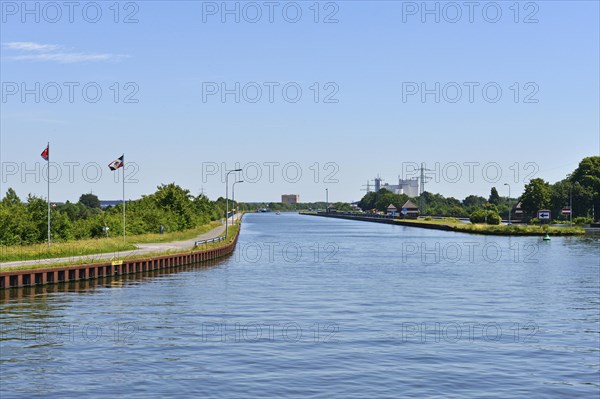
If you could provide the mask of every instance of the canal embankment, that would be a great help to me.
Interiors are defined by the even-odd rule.
[[[328,213],[323,212],[313,213],[304,212],[303,215],[307,215],[334,218],[387,224],[419,228],[483,235],[508,236],[543,236],[547,234],[555,236],[581,235],[585,234],[585,230],[580,227],[563,227],[518,225],[514,224],[510,225],[496,225],[474,224],[460,221],[453,218],[424,220],[426,219],[400,219],[386,215],[375,215],[332,212]]]
[[[16,288],[107,278],[113,278],[117,276],[163,270],[170,271],[183,266],[210,262],[230,254],[234,251],[239,235],[242,221],[240,217],[238,224],[230,229],[230,233],[227,237],[221,236],[194,242],[192,248],[186,249],[180,242],[176,250],[171,249],[167,252],[157,253],[147,253],[143,255],[131,253],[112,254],[112,259],[97,261],[88,261],[89,257],[82,257],[81,260],[62,265],[58,264],[45,265],[35,262],[25,262],[21,265],[15,265],[8,267],[4,264],[0,264],[0,289]],[[221,229],[215,229],[217,233]],[[108,255],[103,253],[103,257]]]

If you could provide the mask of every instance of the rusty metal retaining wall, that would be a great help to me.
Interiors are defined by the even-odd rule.
[[[122,264],[114,266],[112,262],[82,265],[57,267],[41,269],[6,271],[0,273],[0,289],[15,288],[93,279],[165,269],[170,269],[181,266],[200,263],[217,259],[233,252],[237,243],[239,231],[232,243],[218,248],[152,257],[143,259],[128,260],[124,259]]]

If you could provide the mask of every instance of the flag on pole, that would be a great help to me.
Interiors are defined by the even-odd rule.
[[[49,159],[49,147],[50,146],[46,147],[44,151],[41,153],[41,157],[46,161],[50,160]]]
[[[123,203],[122,201],[123,207],[123,240],[126,241],[126,216],[125,193],[125,177],[124,158],[124,154],[116,160],[112,162],[108,165],[111,171],[115,171],[121,168],[123,169]]]
[[[44,160],[48,162],[47,175],[47,192],[48,192],[47,196],[48,216],[47,225],[48,245],[48,249],[50,249],[51,237],[51,214],[50,191],[50,163],[49,158],[50,160],[49,151],[50,143],[48,142],[47,146],[41,154],[41,156]]]
[[[113,171],[118,170],[118,169],[123,167],[124,165],[124,156],[122,156],[116,160],[112,162],[108,165],[111,170]]]

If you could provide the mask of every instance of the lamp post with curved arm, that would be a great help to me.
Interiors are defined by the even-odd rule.
[[[226,226],[225,237],[227,237],[228,231],[229,208],[228,203],[228,177],[230,173],[242,171],[242,169],[234,169],[236,170],[231,170],[226,173]]]
[[[243,183],[245,181],[241,180],[233,183],[232,188],[232,202],[234,207],[236,206],[235,201],[235,185],[239,183]],[[235,219],[232,220],[232,226],[234,223]],[[235,210],[236,210],[236,208],[232,208]],[[235,211],[234,214],[235,216]]]
[[[505,186],[508,186],[508,193],[509,191],[508,200],[508,220],[508,225],[511,225],[511,212],[510,199],[511,195],[510,192],[510,188],[511,188],[509,183],[504,183]]]

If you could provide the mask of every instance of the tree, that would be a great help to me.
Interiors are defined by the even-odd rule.
[[[155,193],[127,203],[127,234],[157,233],[161,225],[166,227],[170,231],[180,231],[185,229],[198,227],[212,220],[219,220],[225,207],[224,200],[214,202],[203,196],[193,198],[188,191],[174,184],[160,186]],[[66,202],[51,209],[51,239],[63,241],[101,237],[105,235],[104,226],[108,226],[111,232],[120,232],[122,227],[122,205],[104,209],[97,207],[96,198],[92,195],[83,195],[78,203]],[[26,202],[22,202],[14,190],[10,189],[0,203],[0,245],[23,245],[44,242],[47,238],[47,203],[45,199],[30,195]]]
[[[588,195],[590,195],[593,203],[593,213],[596,220],[600,219],[600,156],[594,156],[585,158],[579,163],[578,167],[571,175],[569,179],[573,184],[578,183],[582,187],[584,192]]]
[[[469,196],[468,196],[463,200],[462,205],[464,209],[464,214],[468,215],[472,214],[475,210],[481,209],[486,202],[486,198],[479,196],[471,195]]]
[[[553,219],[559,219],[561,212],[562,208],[569,205],[570,201],[570,192],[572,195],[572,185],[568,179],[564,179],[564,180],[557,182],[551,186],[551,204],[549,209],[551,210]]]
[[[375,208],[376,208],[377,197],[377,193],[373,192],[369,192],[359,201],[358,206],[364,211],[369,211]]]
[[[352,207],[351,204],[342,202],[338,202],[332,205],[338,212],[348,212],[352,211]]]
[[[496,188],[497,187],[492,187],[491,190],[490,196],[488,200],[488,202],[497,206],[500,202],[500,197]]]
[[[8,206],[19,205],[22,203],[19,197],[16,193],[14,189],[10,188],[9,188],[5,196],[2,200],[3,205]]]
[[[521,201],[522,207],[525,213],[532,217],[536,216],[538,210],[550,208],[551,202],[551,187],[547,182],[540,178],[536,178],[531,180],[525,187],[525,190],[521,197]]]
[[[91,194],[82,194],[78,202],[88,208],[93,209],[98,209],[101,207],[99,198],[95,195],[90,193]]]
[[[377,192],[369,192],[359,201],[358,206],[364,211],[369,211],[376,208],[378,211],[385,212],[390,204],[392,204],[400,211],[405,202],[409,199],[405,194],[396,194],[386,189],[382,188]]]
[[[463,205],[469,207],[473,206],[476,207],[480,207],[487,201],[484,197],[472,195],[467,196],[463,201]]]

